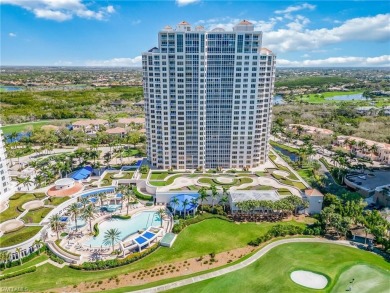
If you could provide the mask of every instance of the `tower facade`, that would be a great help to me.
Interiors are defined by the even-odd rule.
[[[206,32],[202,26],[193,28],[184,20],[174,29],[168,26],[159,32],[158,41],[159,45],[142,54],[143,77],[146,121],[147,147],[148,158],[154,166],[164,169],[172,168],[177,169],[214,168],[232,168],[255,167],[265,162],[267,157],[270,122],[275,73],[275,56],[271,51],[261,48],[262,32],[254,31],[254,27],[249,21],[242,21],[229,32],[219,28]]]
[[[12,183],[9,175],[6,156],[6,152],[3,140],[3,134],[1,128],[0,130],[0,201],[6,200],[10,195],[12,195],[14,191],[14,187]]]

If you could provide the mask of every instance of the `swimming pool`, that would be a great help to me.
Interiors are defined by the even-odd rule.
[[[120,219],[110,219],[103,222],[99,224],[99,235],[96,237],[94,237],[83,244],[93,247],[108,246],[103,244],[104,238],[105,233],[110,229],[117,229],[121,232],[120,237],[121,241],[125,239],[131,235],[136,233],[140,230],[146,229],[152,226],[160,226],[160,218],[158,214],[152,211],[147,212],[142,212],[134,216],[130,219],[126,220]]]
[[[85,227],[86,223],[85,219],[84,219],[80,217],[78,217],[77,220],[77,228]],[[75,230],[76,228],[76,226],[74,218],[72,219],[70,219],[68,223],[68,226],[70,230]]]

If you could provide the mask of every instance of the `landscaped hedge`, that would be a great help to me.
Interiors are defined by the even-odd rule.
[[[307,235],[321,235],[322,231],[319,227],[315,227],[317,226],[303,228],[303,227],[292,225],[284,225],[278,224],[274,226],[273,226],[267,233],[249,242],[248,245],[254,246],[258,246],[262,243],[272,239],[272,238],[277,237],[290,235],[290,236],[294,235],[298,235],[302,234]]]
[[[184,229],[186,227],[190,225],[195,224],[207,219],[212,219],[214,218],[224,220],[231,222],[233,221],[231,220],[226,217],[222,215],[212,214],[208,213],[204,213],[193,218],[187,219],[186,220],[180,219],[179,222],[174,225],[172,229],[172,232],[177,234],[178,233]]]
[[[93,227],[93,231],[94,237],[98,236],[99,234],[99,232],[98,223],[95,223]]]
[[[157,243],[147,249],[137,253],[134,253],[125,258],[121,259],[116,258],[116,259],[101,261],[103,260],[99,260],[95,262],[85,262],[81,265],[80,266],[74,265],[70,265],[71,268],[78,270],[85,270],[89,271],[98,270],[103,270],[117,267],[129,264],[134,262],[148,255],[153,252],[159,247],[159,243]]]
[[[47,252],[48,255],[51,260],[60,264],[63,264],[65,261],[61,258],[56,255],[48,249]]]
[[[35,272],[36,270],[36,266],[32,266],[32,267],[22,270],[12,273],[7,274],[0,276],[0,281],[3,280],[11,278],[22,275],[28,273]]]
[[[118,219],[127,220],[131,218],[131,216],[129,215],[112,215],[111,217],[114,219]]]
[[[144,193],[139,192],[137,188],[134,188],[133,190],[134,194],[138,199],[147,200],[148,200],[148,201],[153,199],[153,196],[142,194]]]
[[[38,250],[21,259],[23,264],[24,263],[27,262],[31,260],[37,256],[41,253],[46,251],[48,247],[44,246],[39,249],[39,253]],[[18,260],[14,260],[16,261],[8,262],[7,262],[5,267],[5,263],[0,263],[0,269],[10,268],[15,267],[21,265],[20,261]]]

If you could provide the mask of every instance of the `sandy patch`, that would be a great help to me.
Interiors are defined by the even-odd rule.
[[[31,201],[26,203],[22,205],[22,208],[26,210],[36,209],[44,206],[44,205],[43,201],[39,200],[33,200],[35,201]]]
[[[313,289],[321,289],[325,288],[328,282],[327,278],[325,276],[315,273],[309,271],[299,270],[291,273],[290,276],[293,282],[294,282],[305,287]]]
[[[174,277],[183,276],[219,267],[231,262],[235,261],[255,250],[255,248],[248,245],[247,247],[235,249],[230,251],[220,253],[215,255],[215,261],[210,261],[210,255],[205,255],[201,257],[193,258],[173,263],[168,263],[142,270],[128,273],[123,275],[119,275],[115,278],[104,279],[100,285],[98,281],[92,282],[82,282],[75,288],[71,286],[56,289],[55,292],[92,292],[115,289],[126,286],[135,286],[170,278]]]
[[[234,181],[234,178],[230,177],[217,177],[217,180],[222,183],[228,183],[226,184],[231,183]]]
[[[23,221],[15,219],[13,219],[5,222],[0,226],[0,230],[4,232],[12,231],[16,230],[24,225]]]

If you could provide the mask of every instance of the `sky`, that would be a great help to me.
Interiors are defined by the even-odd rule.
[[[246,19],[254,24],[256,30],[263,31],[263,46],[272,50],[277,56],[277,66],[284,67],[336,67],[358,66],[377,67],[390,66],[390,1],[272,1],[214,1],[200,0],[132,1],[36,0],[0,0],[1,25],[0,36],[1,45],[0,65],[63,66],[140,66],[142,53],[157,45],[158,31],[167,25],[174,27],[184,19],[193,26],[202,25],[207,29],[219,27],[229,30],[241,20]]]

